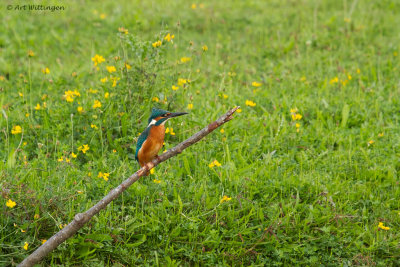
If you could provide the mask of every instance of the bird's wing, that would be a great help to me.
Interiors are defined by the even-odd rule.
[[[146,140],[149,134],[150,130],[152,126],[152,125],[148,127],[140,134],[140,135],[138,139],[137,144],[135,158],[138,162],[139,161],[138,156],[139,151],[143,144]]]

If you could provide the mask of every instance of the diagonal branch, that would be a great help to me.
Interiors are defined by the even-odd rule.
[[[214,130],[220,126],[233,118],[233,113],[241,107],[237,106],[229,111],[218,119],[201,130],[188,139],[154,159],[148,163],[128,178],[117,187],[112,190],[102,199],[95,205],[85,212],[76,214],[73,221],[53,236],[26,258],[17,266],[32,266],[37,263],[66,240],[75,234],[86,223],[95,215],[103,209],[112,201],[120,195],[130,186],[137,181],[151,169],[166,160],[181,153],[183,150],[197,142]]]

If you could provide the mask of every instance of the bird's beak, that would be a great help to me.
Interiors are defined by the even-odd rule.
[[[175,113],[170,113],[170,115],[168,115],[168,118],[171,118],[183,115],[188,114],[187,112],[177,112]]]

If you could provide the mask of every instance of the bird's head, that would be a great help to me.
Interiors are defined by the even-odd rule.
[[[148,120],[149,127],[151,125],[157,125],[155,126],[163,125],[168,119],[179,116],[184,115],[189,113],[183,112],[175,112],[175,113],[160,109],[154,108],[153,107],[151,114],[151,115]]]

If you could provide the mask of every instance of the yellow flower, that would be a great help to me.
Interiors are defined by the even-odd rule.
[[[102,178],[106,181],[110,180],[109,179],[109,173],[105,173],[99,172],[98,177],[98,178]]]
[[[383,230],[388,230],[391,228],[389,227],[384,226],[383,222],[379,222],[378,227],[379,228]]]
[[[29,117],[29,113],[26,113],[25,116],[28,117]]]
[[[245,104],[248,106],[254,107],[255,105],[256,107],[256,103],[250,100],[246,100]]]
[[[240,108],[236,110],[237,113],[241,113],[242,111],[242,109]]]
[[[155,173],[155,169],[153,167],[150,171],[150,174],[154,174]]]
[[[163,43],[159,40],[153,43],[152,44],[153,47],[156,48],[161,46],[162,44]]]
[[[6,201],[6,206],[10,208],[12,208],[16,206],[16,202],[15,202],[10,199],[8,199],[7,203]]]
[[[103,83],[107,82],[108,80],[108,78],[106,77],[102,78],[99,80]]]
[[[83,151],[81,152],[85,154],[90,148],[87,144],[86,144],[82,145],[78,147],[78,151]]]
[[[71,157],[73,158],[77,158],[77,155],[73,152],[71,152]]]
[[[189,105],[188,103],[188,108],[189,110],[193,109],[193,104],[191,102]]]
[[[307,80],[305,76],[302,76],[300,79],[300,81],[304,81],[303,82]]]
[[[226,132],[225,131],[223,128],[219,131],[222,133]]]
[[[103,13],[101,14],[100,15],[100,19],[105,19],[106,17],[107,16]]]
[[[131,69],[131,66],[127,63],[125,63],[124,66],[127,70]]]
[[[19,92],[18,91],[18,95],[21,97],[23,97],[23,93]]]
[[[58,160],[56,161],[61,162],[65,159],[61,156],[62,157],[58,158]]]
[[[207,45],[203,45],[202,48],[202,49],[204,52],[208,51],[208,46]]]
[[[169,32],[164,38],[164,41],[165,39],[168,43],[169,42],[173,39],[174,39],[175,36],[170,34]]]
[[[221,205],[224,201],[225,202],[229,201],[233,198],[227,197],[229,196],[224,195],[222,199],[220,201]]]
[[[190,80],[179,78],[178,81],[178,86],[182,86],[189,82],[190,82]]]
[[[171,127],[172,128],[167,127],[165,131],[165,133],[168,133],[172,135],[175,135],[174,131],[173,133],[173,128]]]
[[[43,244],[48,241],[46,239],[42,239],[41,242]]]
[[[113,82],[112,87],[116,87],[118,80],[120,80],[120,78],[118,77],[112,77],[109,79]]]
[[[294,109],[290,109],[290,113],[294,113],[298,112],[298,109],[296,108],[292,108]]]
[[[296,114],[292,114],[292,119],[293,121],[297,120],[301,120],[302,119],[302,115],[297,113]]]
[[[13,126],[13,127],[11,131],[12,134],[14,135],[22,133],[22,130],[21,126],[17,125]]]
[[[95,90],[91,88],[89,88],[88,92],[91,93],[95,94],[99,91],[97,90]]]
[[[154,179],[153,182],[158,184],[161,183],[161,180]]]
[[[71,161],[69,160],[71,159],[67,158],[64,160],[68,163]]]
[[[106,66],[107,71],[110,73],[116,72],[116,70],[115,66]]]
[[[98,129],[98,128],[95,124],[91,124],[91,128]]]
[[[118,151],[115,149],[113,149],[113,153],[116,153]]]
[[[45,74],[49,74],[50,72],[49,68],[45,67],[47,68],[42,69],[42,73]]]
[[[128,29],[125,29],[124,27],[120,27],[119,26],[118,31],[122,33],[127,34],[129,33]]]
[[[252,81],[252,86],[257,87],[259,87],[263,84],[255,81],[253,83]]]
[[[155,96],[155,97],[152,98],[152,101],[155,102],[159,102],[159,98]]]
[[[32,50],[28,50],[27,55],[28,53],[28,57],[32,57],[35,56],[34,52]]]
[[[383,131],[382,133],[380,133],[379,132],[378,137],[383,137],[384,135]]]
[[[25,249],[23,250],[28,250],[29,243],[27,242],[25,242],[23,248]]]
[[[190,61],[192,59],[189,57],[183,57],[180,59],[181,63],[185,63]]]
[[[352,78],[352,77],[349,73],[348,75],[348,80],[351,80]]]
[[[109,92],[106,92],[104,95],[105,99],[108,99],[109,97]]]
[[[105,61],[104,57],[100,56],[96,54],[91,60],[94,62],[94,66],[98,66],[96,65],[100,64]]]
[[[172,85],[172,90],[178,90],[180,88],[178,86]]]
[[[101,106],[101,102],[97,100],[95,100],[94,103],[93,108],[100,108]]]
[[[78,108],[77,106],[77,111],[80,113],[84,112],[83,111],[83,107],[79,106]]]
[[[228,98],[228,95],[224,94],[223,93],[223,98],[226,99]]]
[[[331,79],[329,83],[331,84],[336,83],[340,82],[339,81],[338,77],[333,77],[335,78]]]
[[[345,81],[341,81],[342,84],[345,88],[346,84],[347,86],[348,80],[343,80]]]
[[[197,7],[197,6],[194,2],[191,6],[192,9],[196,9]]]
[[[79,92],[75,89],[74,91],[70,90],[65,91],[64,94],[64,98],[65,98],[67,102],[73,102],[75,97],[80,96],[81,96]]]
[[[298,123],[295,124],[296,128],[300,128],[301,125]]]
[[[368,143],[368,147],[369,146],[375,143],[375,141],[374,140],[370,140]]]
[[[34,109],[36,110],[40,110],[41,108],[41,106],[38,102]]]
[[[356,71],[358,75],[359,73],[360,75],[360,71],[361,72],[359,68],[358,67]]]
[[[219,167],[222,165],[216,160],[215,160],[209,164],[210,169],[211,168],[215,167]]]

